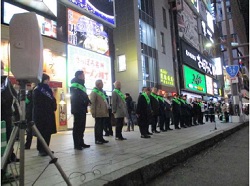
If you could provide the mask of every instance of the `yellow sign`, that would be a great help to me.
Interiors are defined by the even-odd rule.
[[[160,80],[162,84],[174,86],[174,77],[169,75],[167,70],[163,69],[160,69]]]

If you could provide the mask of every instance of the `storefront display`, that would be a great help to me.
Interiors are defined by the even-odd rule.
[[[183,70],[184,84],[184,88],[188,90],[204,94],[206,94],[207,90],[206,89],[206,83],[205,76],[202,74],[185,65],[183,65]]]

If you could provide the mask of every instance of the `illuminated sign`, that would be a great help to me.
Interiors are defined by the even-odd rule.
[[[160,80],[162,84],[174,86],[174,77],[168,74],[168,71],[164,69],[160,69]]]
[[[40,26],[41,34],[47,36],[54,38],[57,38],[57,33],[56,29],[57,23],[54,21],[46,18],[37,14],[36,14],[38,22],[39,28]],[[12,18],[14,14],[23,13],[29,12],[27,10],[23,9],[8,3],[4,2],[4,23],[9,24],[11,19]]]
[[[126,56],[125,55],[122,55],[118,56],[118,72],[126,71]]]
[[[197,92],[202,93],[206,93],[206,83],[205,76],[202,74],[185,65],[183,65],[183,70],[184,76],[183,74],[184,80],[184,88],[188,90]]]
[[[101,24],[85,16],[70,9],[68,9],[68,43],[83,48],[102,54],[107,55],[109,55],[108,34],[104,31],[104,26]]]
[[[207,94],[214,95],[213,83],[213,79],[211,77],[207,76],[206,77],[206,84]]]
[[[111,62],[110,57],[105,56],[100,54],[77,47],[72,46],[68,44],[68,60],[67,64],[68,70],[67,74],[68,78],[68,84],[70,87],[70,82],[73,77],[74,79],[74,76],[75,72],[79,70],[83,70],[85,74],[85,85],[87,89],[91,89],[92,90],[95,85],[95,81],[99,79],[103,81],[104,85],[103,89],[106,91],[110,91],[112,90],[111,67]]]
[[[59,0],[62,2],[67,5],[67,6],[77,10],[80,12],[85,14],[91,17],[92,18],[102,22],[114,28],[115,26],[115,9],[114,0]]]
[[[215,76],[216,74],[216,68],[212,61],[210,63],[209,61],[206,57],[201,54],[196,50],[195,49],[190,47],[189,45],[182,41],[182,52],[183,62],[198,70],[203,72],[209,75]]]
[[[217,95],[219,94],[218,90],[218,86],[216,82],[213,83],[214,90],[214,94]]]

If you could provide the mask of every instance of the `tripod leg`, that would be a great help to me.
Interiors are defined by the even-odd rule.
[[[51,151],[48,146],[44,139],[37,128],[34,123],[31,123],[32,130],[34,131],[38,139],[39,139],[43,146],[46,151],[51,158],[51,159],[56,161],[53,162],[62,176],[64,180],[67,184],[67,185],[71,186],[71,184],[68,178],[57,161],[57,159],[56,159]]]
[[[8,161],[9,158],[12,152],[13,147],[15,142],[16,136],[17,138],[18,130],[19,130],[18,126],[14,126],[13,131],[12,129],[11,135],[6,148],[1,161],[1,170],[6,170],[7,165]]]

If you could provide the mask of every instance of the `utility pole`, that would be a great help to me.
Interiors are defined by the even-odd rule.
[[[232,117],[232,121],[235,122],[240,122],[240,117],[239,117],[241,112],[240,109],[240,98],[238,88],[238,83],[232,83],[232,80],[231,83],[231,95],[233,99],[232,101],[233,105],[234,114]],[[226,4],[226,0],[223,0],[223,6],[225,17],[226,32],[227,36],[226,40],[226,44],[228,56],[228,65],[234,65],[233,62],[232,48],[231,43],[231,36],[229,22],[227,10]]]

